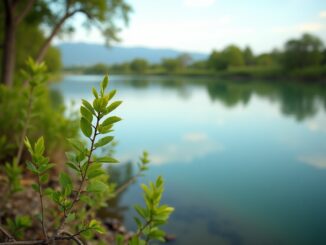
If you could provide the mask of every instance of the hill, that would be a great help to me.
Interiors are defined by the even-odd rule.
[[[136,58],[142,58],[147,60],[151,63],[158,63],[164,58],[174,58],[185,52],[175,50],[171,49],[159,49],[140,47],[123,47],[117,46],[109,48],[103,45],[98,44],[80,43],[62,43],[56,46],[61,50],[63,64],[65,67],[72,66],[86,66],[93,65],[99,63],[110,64],[121,63],[125,62],[130,61]],[[208,55],[203,53],[190,53],[186,52],[191,56],[194,61],[206,59]]]

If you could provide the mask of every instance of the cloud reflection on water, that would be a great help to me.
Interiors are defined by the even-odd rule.
[[[318,169],[326,169],[326,155],[309,155],[305,156],[300,156],[298,159],[299,161],[311,166]]]
[[[150,159],[152,164],[158,165],[172,163],[176,162],[181,163],[188,163],[193,161],[198,158],[217,152],[223,151],[224,149],[223,145],[210,138],[206,133],[200,132],[190,132],[183,135],[178,141],[155,148],[156,150],[150,150]],[[131,156],[130,152],[122,153],[120,160],[121,159],[126,160],[133,159],[133,153]]]

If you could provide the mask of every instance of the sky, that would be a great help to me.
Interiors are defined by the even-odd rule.
[[[257,53],[269,51],[274,48],[281,48],[287,39],[299,37],[303,33],[308,32],[319,36],[326,45],[326,0],[200,0],[128,0],[134,11],[130,16],[130,24],[124,28],[120,34],[122,41],[119,46],[133,47],[137,46],[155,48],[169,48],[187,52],[201,52],[208,53],[215,49],[220,50],[230,44],[235,44],[243,48],[248,45]],[[74,21],[77,30],[74,35],[61,41],[72,42],[105,43],[100,33],[96,30],[87,31],[81,27],[82,17],[77,15]]]

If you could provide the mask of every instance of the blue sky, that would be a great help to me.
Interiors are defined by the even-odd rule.
[[[134,10],[130,17],[129,27],[124,28],[120,35],[123,40],[119,45],[124,46],[138,46],[158,48],[169,48],[187,51],[209,52],[213,49],[220,49],[231,43],[243,47],[249,44],[256,53],[268,51],[275,47],[281,47],[286,40],[292,37],[297,37],[305,32],[316,34],[326,43],[326,1],[315,0],[203,0],[128,0]],[[79,27],[75,35],[69,38],[65,38],[64,41],[82,42],[103,43],[103,39],[97,30],[86,31]],[[78,27],[82,18],[78,17],[74,20]]]

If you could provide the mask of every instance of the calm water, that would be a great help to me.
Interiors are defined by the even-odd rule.
[[[118,98],[125,102],[115,113],[125,119],[116,127],[115,136],[119,142],[116,148],[116,157],[124,162],[136,160],[143,150],[148,150],[151,155],[152,163],[150,171],[140,181],[147,182],[162,174],[166,182],[165,202],[174,206],[176,210],[166,228],[172,234],[176,235],[177,239],[173,244],[326,244],[326,86],[283,83],[272,83],[224,81],[213,81],[200,79],[121,76],[111,76],[111,86],[118,89]],[[74,100],[79,103],[81,98],[91,99],[90,90],[92,86],[99,86],[102,77],[90,76],[66,76],[62,83],[54,85],[54,90],[60,91],[67,106]],[[119,205],[118,214],[130,229],[135,227],[132,220],[133,210],[128,204],[142,201],[140,186],[136,184],[128,189],[117,201]],[[128,175],[128,165],[123,165],[120,176]]]

